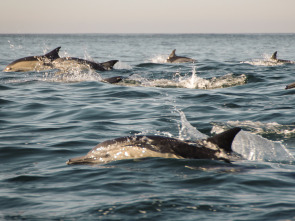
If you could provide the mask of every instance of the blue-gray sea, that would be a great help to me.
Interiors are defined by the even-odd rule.
[[[295,34],[87,34],[49,35],[1,34],[0,42],[0,220],[256,220],[295,220],[295,89],[285,90],[286,85],[295,81],[295,64],[275,63],[269,59],[276,50],[279,58],[295,61]],[[115,161],[97,165],[66,165],[67,159],[84,155],[100,142],[127,135],[154,134],[184,139],[194,139],[197,132],[210,136],[236,126],[241,127],[245,134],[235,141],[235,150],[244,157],[230,163],[214,160],[146,158]],[[43,54],[60,46],[60,57],[72,56],[99,62],[117,59],[114,70],[103,72],[72,69],[69,73],[59,74],[57,70],[34,72],[2,72],[10,62],[23,57]],[[190,57],[196,59],[196,63],[170,64],[165,60],[174,48],[177,55]],[[114,84],[104,83],[100,79],[114,76],[123,76],[130,80]]]

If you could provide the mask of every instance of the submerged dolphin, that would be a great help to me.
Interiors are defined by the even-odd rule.
[[[197,61],[194,59],[185,57],[177,56],[176,53],[175,55],[176,49],[174,49],[167,59],[166,62],[171,63],[180,63],[193,62]]]
[[[119,61],[117,60],[112,60],[102,63],[98,63],[91,61],[90,61],[83,59],[72,57],[65,57],[56,59],[52,62],[54,67],[54,68],[62,70],[69,70],[73,68],[86,69],[92,69],[100,71],[112,70],[114,65]]]
[[[58,52],[61,47],[58,47],[44,55],[38,56],[31,56],[18,59],[9,64],[3,71],[6,72],[20,72],[37,71],[41,71],[45,70],[52,69],[52,61],[58,58],[59,58]]]
[[[279,63],[295,63],[293,61],[280,59],[277,58],[277,51],[275,51],[271,57],[271,61],[272,60]]]
[[[67,164],[93,164],[106,163],[112,161],[126,159],[132,159],[150,157],[177,158],[200,159],[206,159],[223,160],[230,163],[229,157],[232,152],[232,143],[234,138],[241,129],[242,128],[234,128],[221,133],[207,139],[194,141],[190,142],[168,137],[158,136],[134,136],[122,137],[105,141],[97,145],[84,156],[70,159],[67,162]]]
[[[106,78],[102,80],[102,82],[111,83],[109,84],[114,84],[119,82],[123,80],[125,78],[122,76],[116,76],[114,77]]]

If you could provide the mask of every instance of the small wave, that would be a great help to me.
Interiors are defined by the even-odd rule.
[[[249,65],[260,66],[278,66],[286,64],[283,62],[281,62],[271,59],[271,55],[265,54],[264,54],[262,59],[254,59],[250,61],[244,61],[239,63],[251,64]],[[292,61],[291,63],[293,63]]]
[[[71,83],[75,82],[94,81],[102,81],[102,77],[96,72],[90,70],[86,72],[85,72],[78,70],[73,70],[72,72],[68,73],[58,73],[60,74],[48,73],[47,72],[42,76],[44,77],[39,79],[40,81],[55,82],[60,82]]]
[[[151,87],[174,88],[180,88],[201,89],[212,89],[230,87],[246,84],[246,77],[244,74],[236,76],[233,74],[227,74],[223,76],[219,77],[214,77],[210,79],[205,79],[197,76],[196,71],[194,66],[191,76],[180,76],[178,72],[175,74],[173,79],[169,80],[170,79],[148,79],[144,78],[137,74],[135,74],[124,80],[123,84],[130,86],[138,86]]]
[[[257,60],[248,61],[240,62],[243,63],[248,64],[256,66],[279,66],[283,64],[283,63],[278,62],[270,60],[263,60],[255,59]]]
[[[295,136],[295,125],[282,125],[275,122],[266,123],[258,122],[260,121],[255,122],[251,121],[229,121],[225,123],[219,123],[215,122],[211,123],[214,125],[212,129],[211,133],[220,133],[230,128],[235,127],[240,127],[245,128],[243,129],[253,132],[251,133],[259,134],[263,135],[272,134],[280,135],[287,138]]]

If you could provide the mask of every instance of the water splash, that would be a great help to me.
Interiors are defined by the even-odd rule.
[[[199,131],[194,127],[190,124],[186,118],[185,114],[180,110],[178,110],[176,109],[180,116],[180,124],[178,125],[179,131],[179,138],[183,140],[192,140],[205,139],[209,137],[207,135],[202,133]]]
[[[129,64],[119,61],[112,67],[115,69],[119,69],[132,70],[133,69],[132,66],[129,65]]]
[[[120,84],[128,86],[139,86],[150,87],[173,88],[179,88],[200,89],[213,89],[220,88],[231,87],[239,85],[242,85],[246,83],[246,77],[244,74],[236,76],[232,74],[227,74],[223,76],[219,77],[214,77],[210,79],[205,79],[197,76],[196,67],[193,65],[191,74],[186,75],[182,77],[178,72],[174,75],[173,79],[148,79],[143,77],[139,74],[135,74],[126,79]]]
[[[152,58],[148,60],[150,61],[147,62],[156,63],[160,63],[158,64],[167,63],[167,57],[169,56],[165,55],[157,55]]]
[[[241,127],[246,130],[251,132],[242,131],[238,133],[234,140],[232,147],[234,151],[240,154],[244,158],[248,160],[263,161],[276,161],[274,162],[283,161],[294,162],[295,159],[285,146],[281,142],[277,141],[271,141],[257,134],[267,134],[271,133],[278,134],[289,134],[290,131],[286,132],[285,126],[279,124],[275,122],[270,123],[266,123],[247,121],[229,121],[226,123],[213,123],[214,125],[212,128],[211,133],[220,133],[230,128],[235,127]],[[295,132],[294,129],[291,131]]]
[[[295,158],[294,157],[281,142],[274,142],[266,139],[259,135],[252,134],[248,132],[244,131],[240,131],[236,136],[233,142],[232,147],[233,151],[237,152],[244,158],[248,160],[257,161],[285,161],[294,162]]]
[[[138,133],[135,133],[135,135],[154,135],[161,136],[170,137],[174,137],[172,136],[174,135],[169,132],[164,132],[156,130],[144,130],[146,131],[142,131]]]
[[[295,160],[294,156],[290,153],[286,147],[280,142],[271,141],[259,135],[248,132],[241,130],[236,136],[233,142],[232,147],[233,151],[239,154],[244,158],[248,160],[257,161],[276,161],[274,162],[283,161],[294,162]],[[180,116],[181,124],[177,127],[179,127],[179,138],[185,140],[190,140],[205,139],[209,137],[199,131],[188,122],[184,113],[180,110],[176,110]],[[212,129],[211,133],[214,132],[221,133],[229,128],[224,129],[222,128],[217,129],[215,125]],[[241,126],[239,125],[231,125],[234,126]]]

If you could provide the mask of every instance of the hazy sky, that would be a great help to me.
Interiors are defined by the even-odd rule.
[[[0,18],[0,33],[295,33],[295,0],[47,0],[1,0],[0,5],[1,9]]]

